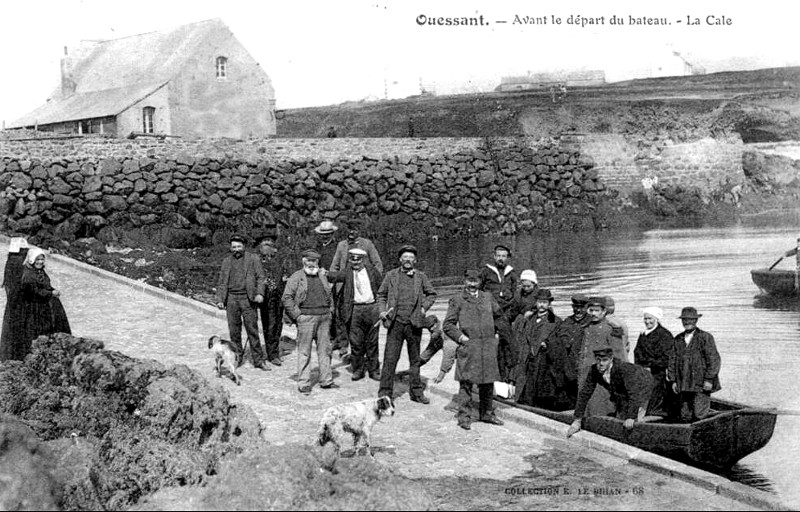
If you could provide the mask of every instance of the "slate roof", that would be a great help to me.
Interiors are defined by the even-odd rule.
[[[91,118],[117,115],[128,107],[153,93],[172,79],[186,60],[195,55],[209,35],[220,30],[231,31],[219,18],[167,29],[113,40],[88,42],[73,53],[72,79],[76,84],[75,93],[66,97],[62,96],[60,86],[53,94],[48,102],[10,124],[9,128],[14,128]]]

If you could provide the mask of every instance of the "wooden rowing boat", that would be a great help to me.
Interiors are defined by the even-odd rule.
[[[758,286],[762,293],[770,295],[789,296],[793,296],[798,295],[795,278],[797,272],[793,270],[778,270],[759,269],[755,270],[751,270],[751,276],[754,283]]]
[[[583,429],[626,444],[702,468],[717,470],[728,469],[741,459],[766,445],[772,436],[777,416],[777,410],[751,407],[722,400],[712,399],[712,415],[702,420],[691,423],[668,423],[660,421],[639,423],[631,430],[625,430],[622,421],[611,417],[594,416],[583,420]],[[504,403],[567,424],[573,421],[572,411],[557,412],[518,404],[508,400],[498,400]]]

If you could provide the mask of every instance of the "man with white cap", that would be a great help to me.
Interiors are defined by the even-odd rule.
[[[653,388],[648,409],[648,415],[657,416],[667,416],[668,408],[665,403],[666,389],[666,375],[673,349],[673,335],[660,324],[664,312],[659,307],[648,307],[643,309],[643,318],[645,329],[638,338],[634,352],[634,362],[648,370],[653,378]]]
[[[323,266],[333,271],[343,271],[348,263],[349,255],[348,251],[355,248],[362,249],[366,254],[366,263],[383,275],[383,265],[379,254],[372,241],[361,236],[361,229],[359,221],[353,220],[348,223],[347,235],[346,239],[339,242],[336,247],[330,267]],[[338,313],[341,308],[337,306],[334,316],[335,325],[334,330],[336,334],[332,344],[334,350],[338,349],[342,360],[346,358],[348,353],[349,337],[346,320],[338,317]],[[334,297],[337,303],[341,300],[340,295],[343,287],[337,284]]]
[[[317,237],[316,245],[316,249],[320,256],[319,266],[327,269],[331,267],[333,259],[337,246],[334,236],[338,228],[332,221],[325,220],[313,229]]]
[[[382,276],[378,270],[366,263],[367,254],[365,250],[356,247],[348,250],[349,260],[347,268],[341,271],[328,271],[325,276],[332,283],[343,283],[338,304],[338,314],[346,326],[352,351],[350,361],[353,381],[362,380],[367,372],[372,380],[380,381],[380,372],[378,338],[379,328],[377,324],[379,317],[376,299]]]
[[[480,269],[481,290],[491,292],[504,315],[498,321],[499,344],[497,352],[498,356],[498,364],[502,381],[509,382],[513,380],[512,373],[516,367],[519,355],[515,350],[511,325],[513,318],[509,317],[509,308],[513,301],[518,282],[517,274],[513,267],[508,263],[511,257],[511,250],[506,245],[498,244],[494,247],[493,264],[487,264]]]

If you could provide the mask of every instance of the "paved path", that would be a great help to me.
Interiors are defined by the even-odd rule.
[[[449,401],[442,393],[428,393],[432,403],[426,406],[409,401],[407,391],[397,401],[397,415],[376,425],[373,437],[376,459],[412,478],[469,477],[496,481],[496,495],[483,497],[491,508],[524,508],[537,505],[549,508],[574,509],[602,508],[615,509],[746,510],[744,503],[728,499],[691,484],[628,463],[623,459],[591,450],[563,438],[510,421],[500,428],[477,422],[469,432],[457,428],[453,412],[445,409]],[[103,340],[108,348],[136,357],[156,359],[165,363],[184,364],[225,387],[235,401],[252,407],[266,428],[265,437],[272,443],[311,443],[323,410],[334,403],[360,400],[376,396],[378,383],[368,379],[353,383],[346,368],[334,357],[334,375],[341,388],[327,391],[316,387],[309,397],[296,392],[296,356],[290,343],[285,343],[284,365],[267,372],[253,369],[249,361],[239,370],[244,382],[239,388],[229,379],[216,380],[206,339],[213,334],[227,335],[223,315],[154,296],[143,291],[52,259],[47,268],[54,285],[61,293],[75,335]],[[423,369],[423,379],[432,379],[438,371],[441,353]],[[458,389],[450,374],[438,388],[453,393]],[[446,302],[440,298],[432,311],[443,319]],[[595,489],[619,490],[623,495],[594,494]],[[557,496],[542,494],[544,489],[562,488]],[[0,264],[6,262],[6,243],[0,250]],[[405,355],[397,370],[408,368]],[[284,334],[294,338],[294,330],[286,328]],[[0,293],[0,306],[5,307],[5,295]],[[381,354],[386,335],[381,329]],[[579,496],[578,491],[586,487],[588,494]]]

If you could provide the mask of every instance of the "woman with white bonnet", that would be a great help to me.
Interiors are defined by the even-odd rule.
[[[21,237],[14,237],[10,239],[7,261],[5,265],[3,282],[2,286],[6,292],[6,306],[3,319],[2,334],[0,338],[0,361],[23,359],[25,355],[21,341],[24,327],[24,309],[20,294],[21,280],[23,272],[23,265],[29,249],[26,239]]]
[[[71,333],[66,313],[59,298],[60,292],[52,287],[49,277],[45,270],[45,252],[41,249],[34,247],[29,250],[24,265],[21,287],[21,296],[24,306],[24,325],[23,336],[25,355],[30,352],[32,341],[41,335],[48,335],[56,333]]]
[[[648,307],[643,309],[643,319],[645,328],[639,337],[634,352],[634,362],[639,365],[649,370],[653,378],[653,388],[647,414],[651,416],[659,416],[666,417],[668,412],[666,373],[673,348],[673,335],[659,323],[663,317],[663,309],[656,307]]]

